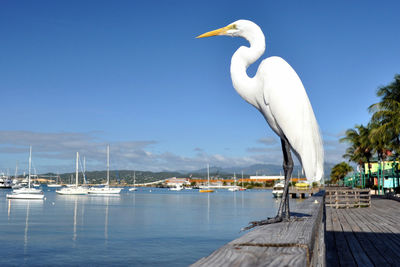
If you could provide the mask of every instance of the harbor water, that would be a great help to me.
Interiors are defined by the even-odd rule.
[[[0,190],[0,240],[2,255],[0,259],[0,266],[187,266],[199,259],[208,255],[216,249],[243,234],[239,230],[253,220],[259,220],[274,216],[280,201],[273,198],[270,190],[253,190],[234,192],[222,189],[212,193],[200,193],[196,190],[170,191],[166,189],[140,188],[135,193],[124,189],[119,196],[92,196],[88,195],[74,196],[57,195],[54,189],[43,187],[46,200],[7,200],[6,195],[11,190]],[[291,200],[292,206],[296,205],[296,200]]]

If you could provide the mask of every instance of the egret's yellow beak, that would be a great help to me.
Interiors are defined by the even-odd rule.
[[[236,25],[232,24],[225,27],[215,30],[207,32],[196,37],[197,38],[201,38],[214,36],[219,35],[223,35],[229,30],[235,28],[235,26]]]

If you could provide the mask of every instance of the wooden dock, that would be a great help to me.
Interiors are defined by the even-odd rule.
[[[372,198],[371,207],[365,208],[358,208],[338,209],[326,207],[326,235],[325,239],[326,249],[326,266],[400,266],[400,202],[382,198]]]
[[[289,190],[289,194],[290,198],[299,198],[303,199],[312,196],[320,191],[320,188],[313,188],[301,189],[294,187],[290,187]]]
[[[193,266],[254,266],[324,266],[325,259],[324,228],[324,193],[323,190],[320,194],[316,194],[312,197],[299,204],[291,214],[301,218],[301,220],[292,221],[260,226],[220,248],[207,257],[201,259],[192,265]]]
[[[210,255],[196,262],[191,266],[306,266],[376,266],[380,267],[387,266],[400,266],[400,202],[382,197],[372,197],[370,201],[370,207],[360,207],[366,205],[347,205],[340,208],[333,207],[325,207],[325,192],[322,191],[301,203],[292,214],[302,218],[302,220],[261,226],[232,241],[214,252]]]

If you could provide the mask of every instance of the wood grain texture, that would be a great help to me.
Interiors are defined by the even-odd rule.
[[[340,209],[330,208],[326,208],[326,244],[327,266],[400,266],[400,230],[399,226],[400,212],[400,204],[396,201],[380,198],[373,198],[371,207],[367,208]]]

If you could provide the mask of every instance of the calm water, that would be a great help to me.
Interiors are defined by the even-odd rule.
[[[253,190],[242,192],[230,192],[223,189],[211,194],[200,193],[196,190],[170,191],[166,189],[144,188],[134,192],[122,191],[120,196],[105,197],[99,196],[65,196],[57,195],[54,190],[43,187],[47,200],[7,200],[5,195],[9,190],[0,190],[0,239],[1,249],[0,266],[52,266],[56,265],[63,266],[121,266],[125,265],[136,266],[186,266],[207,255],[224,244],[240,236],[239,230],[251,220],[257,220],[275,215],[279,203],[272,198],[271,190]]]

